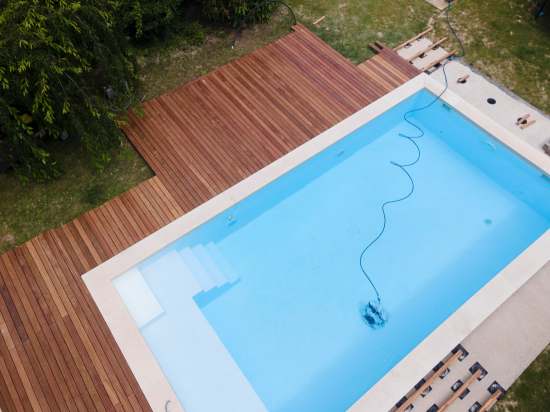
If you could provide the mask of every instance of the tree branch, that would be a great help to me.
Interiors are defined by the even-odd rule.
[[[95,106],[91,100],[82,90],[74,80],[66,73],[64,73],[73,83],[80,91],[84,96],[90,103],[91,104],[95,107]]]
[[[62,84],[62,83],[58,77],[58,79],[59,83],[66,97],[67,98],[68,98],[67,94]]]

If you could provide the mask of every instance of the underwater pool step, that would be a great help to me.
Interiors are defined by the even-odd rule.
[[[205,245],[206,250],[223,273],[227,280],[232,283],[238,280],[239,276],[232,266],[214,243],[211,242]]]
[[[178,252],[183,261],[205,292],[209,291],[216,286],[215,282],[210,276],[206,270],[197,257],[189,247],[186,248]]]
[[[122,275],[116,278],[112,282],[119,294],[121,298],[132,317],[138,328],[142,327],[154,319],[161,315],[164,311],[157,299],[149,287],[138,268],[133,268]]]
[[[195,255],[212,280],[213,280],[218,288],[228,282],[228,280],[213,258],[208,252],[202,244],[200,244],[192,248],[192,251]]]

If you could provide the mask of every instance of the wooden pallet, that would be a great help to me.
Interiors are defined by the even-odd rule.
[[[4,412],[112,411],[119,412],[146,412],[151,410],[115,340],[81,278],[83,274],[316,136],[420,73],[379,42],[380,54],[357,68],[299,23],[295,32],[277,41],[145,104],[146,116],[141,118],[130,111],[129,122],[124,131],[155,172],[156,176],[60,228],[48,231],[0,257],[0,409]]]

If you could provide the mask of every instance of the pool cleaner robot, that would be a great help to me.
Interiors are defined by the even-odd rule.
[[[377,329],[383,327],[387,323],[388,319],[388,314],[382,307],[379,301],[372,300],[366,304],[363,309],[361,314],[363,321],[373,329]]]

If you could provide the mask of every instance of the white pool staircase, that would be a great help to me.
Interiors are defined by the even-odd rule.
[[[178,252],[170,252],[174,255],[170,260],[171,269],[187,275],[189,279],[195,279],[198,283],[188,281],[184,294],[192,297],[202,292],[206,292],[233,283],[238,280],[239,276],[214,243],[211,242],[205,245],[201,244],[191,247],[187,247]],[[150,289],[138,268],[134,268],[112,281],[139,328],[141,328],[164,313],[163,309]],[[158,272],[166,271],[166,259],[162,258],[148,266],[148,269]]]
[[[232,283],[239,279],[239,277],[233,268],[214,243],[211,242],[206,245],[200,244],[191,248],[187,247],[178,252],[185,265],[201,286],[204,292],[207,292],[215,287],[220,287],[228,283]]]
[[[216,298],[216,290],[222,293],[233,283],[239,280],[239,276],[214,243],[176,250],[172,250],[145,267],[128,271],[113,282],[169,381],[183,406],[187,411],[200,410],[234,412],[267,412],[266,408],[205,316],[196,300],[197,295]]]

